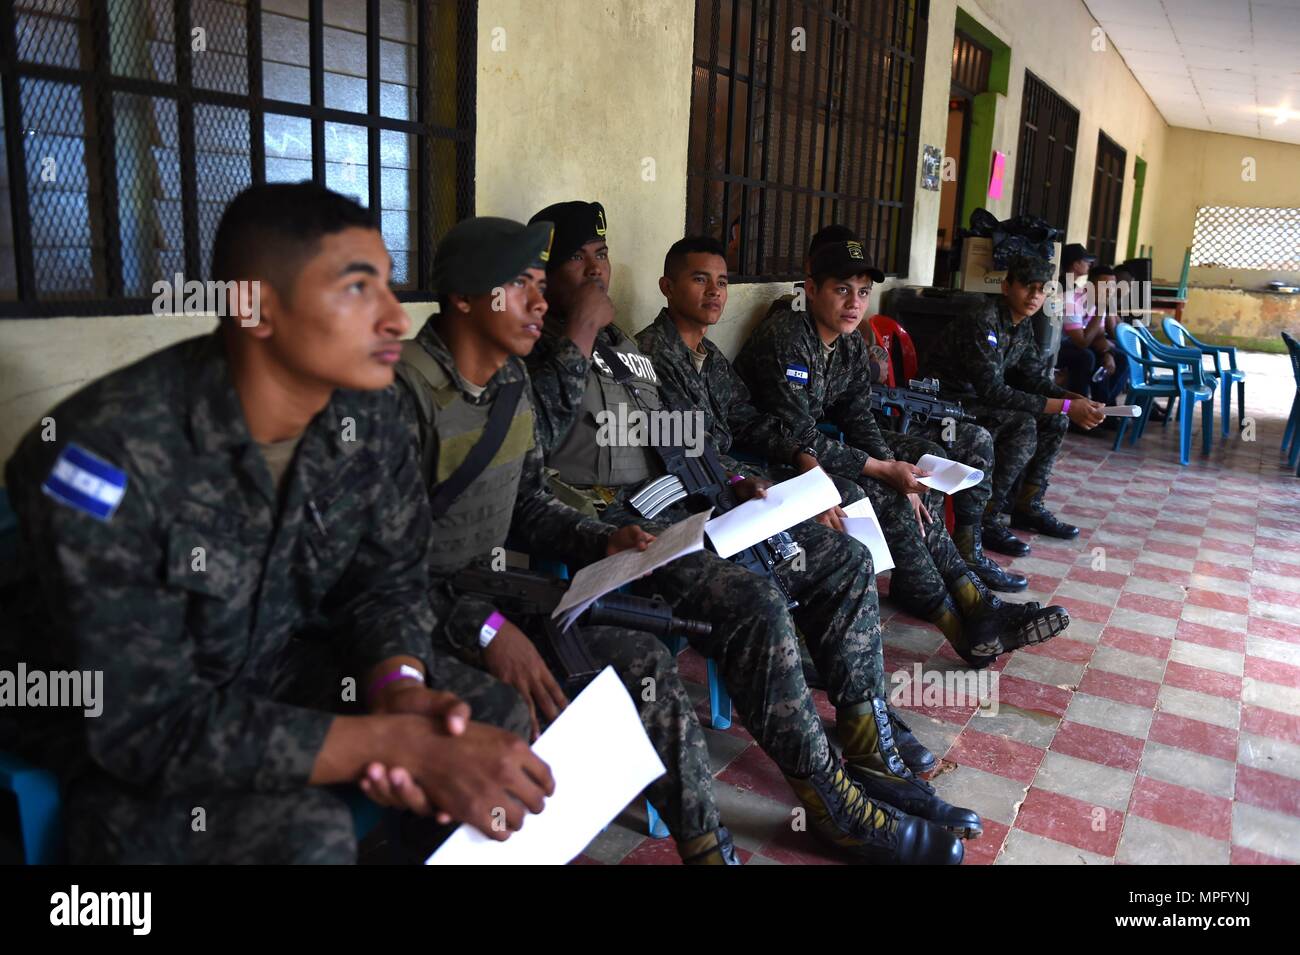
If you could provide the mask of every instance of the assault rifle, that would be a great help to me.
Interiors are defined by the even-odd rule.
[[[910,380],[908,388],[873,385],[871,389],[871,404],[874,412],[887,419],[897,432],[906,434],[913,419],[923,424],[933,420],[953,419],[957,421],[975,421],[974,417],[964,411],[960,403],[941,398],[939,381],[932,379]]]
[[[523,628],[561,683],[566,694],[580,690],[601,670],[590,654],[577,625],[562,632],[550,615],[569,588],[569,581],[525,571],[511,570],[495,571],[479,565],[460,570],[453,578],[452,585],[456,590],[490,597],[496,607],[517,623],[526,617],[536,617]],[[703,636],[711,634],[711,625],[705,622],[674,617],[670,606],[660,598],[647,598],[611,592],[600,598],[579,618],[581,623],[590,626],[615,626],[646,632],[661,638]]]

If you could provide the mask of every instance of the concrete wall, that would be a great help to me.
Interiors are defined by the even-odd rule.
[[[663,252],[683,232],[695,0],[552,0],[481,0],[479,18],[476,200],[478,213],[525,218],[549,202],[575,198],[598,199],[607,206],[613,265],[613,292],[622,326],[632,332],[648,322],[662,304],[656,288]],[[1087,230],[1098,128],[1127,150],[1126,186],[1119,229],[1121,245],[1127,236],[1135,155],[1149,162],[1139,241],[1158,247],[1157,271],[1176,275],[1182,249],[1189,241],[1192,204],[1228,200],[1216,191],[1230,151],[1218,158],[1208,141],[1229,138],[1179,131],[1171,133],[1114,49],[1092,50],[1094,22],[1081,0],[961,0],[962,9],[1011,46],[1010,89],[998,104],[993,148],[1009,153],[1008,174],[1013,173],[1025,69],[1031,70],[1082,111],[1067,239],[1082,242]],[[0,321],[0,459],[6,458],[18,437],[50,406],[90,379],[209,326],[206,320],[142,317]],[[919,142],[944,147],[953,29],[958,0],[931,0]],[[874,300],[892,283],[927,284],[931,279],[941,193],[917,189],[907,277],[884,283]],[[732,354],[782,285],[733,285],[728,313],[714,337]],[[1251,203],[1300,205],[1295,177],[1284,187],[1276,172],[1298,149],[1238,139],[1260,155],[1260,178]],[[1003,199],[988,204],[996,214],[1009,214],[1015,183],[1009,177]],[[410,309],[419,324],[431,309],[425,305]]]

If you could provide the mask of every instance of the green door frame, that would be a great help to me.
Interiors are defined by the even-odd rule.
[[[992,51],[988,87],[988,91],[977,95],[972,103],[969,143],[966,155],[966,174],[962,189],[959,225],[968,228],[973,211],[987,204],[987,192],[991,171],[997,100],[1008,93],[1010,70],[1010,47],[959,7],[956,11],[956,27]]]
[[[1135,257],[1142,197],[1147,163],[1139,157],[1135,157],[1134,179],[1135,183],[1130,222],[1126,258],[1131,259]]]

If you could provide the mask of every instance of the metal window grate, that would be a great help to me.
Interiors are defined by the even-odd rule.
[[[214,232],[225,205],[238,191],[255,182],[313,179],[376,209],[394,262],[393,285],[404,300],[432,298],[432,248],[450,226],[473,211],[476,0],[4,0],[0,5],[0,290],[0,317],[146,313],[155,281],[207,277]]]
[[[1203,267],[1281,271],[1300,271],[1300,208],[1222,207],[1199,207],[1195,219],[1190,263],[1194,266]]]
[[[727,245],[729,267],[735,280],[782,281],[800,278],[808,239],[820,226],[834,222],[849,225],[861,235],[872,259],[888,273],[906,274],[910,247],[912,203],[917,174],[920,95],[929,0],[697,0],[696,9],[686,223],[687,233],[717,236]]]
[[[1031,72],[1026,71],[1024,87],[1013,209],[1017,215],[1039,216],[1055,228],[1065,231],[1068,225],[1079,112]]]

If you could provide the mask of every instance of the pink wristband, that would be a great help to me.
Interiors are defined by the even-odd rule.
[[[484,622],[480,629],[479,636],[480,649],[484,649],[490,644],[506,621],[503,615],[498,611],[493,611]]]
[[[1064,415],[1068,415],[1071,403],[1071,399],[1065,398],[1063,400],[1063,404],[1062,409],[1060,413]]]
[[[729,485],[734,485],[743,482],[747,478],[742,474],[733,474],[729,480]]]

